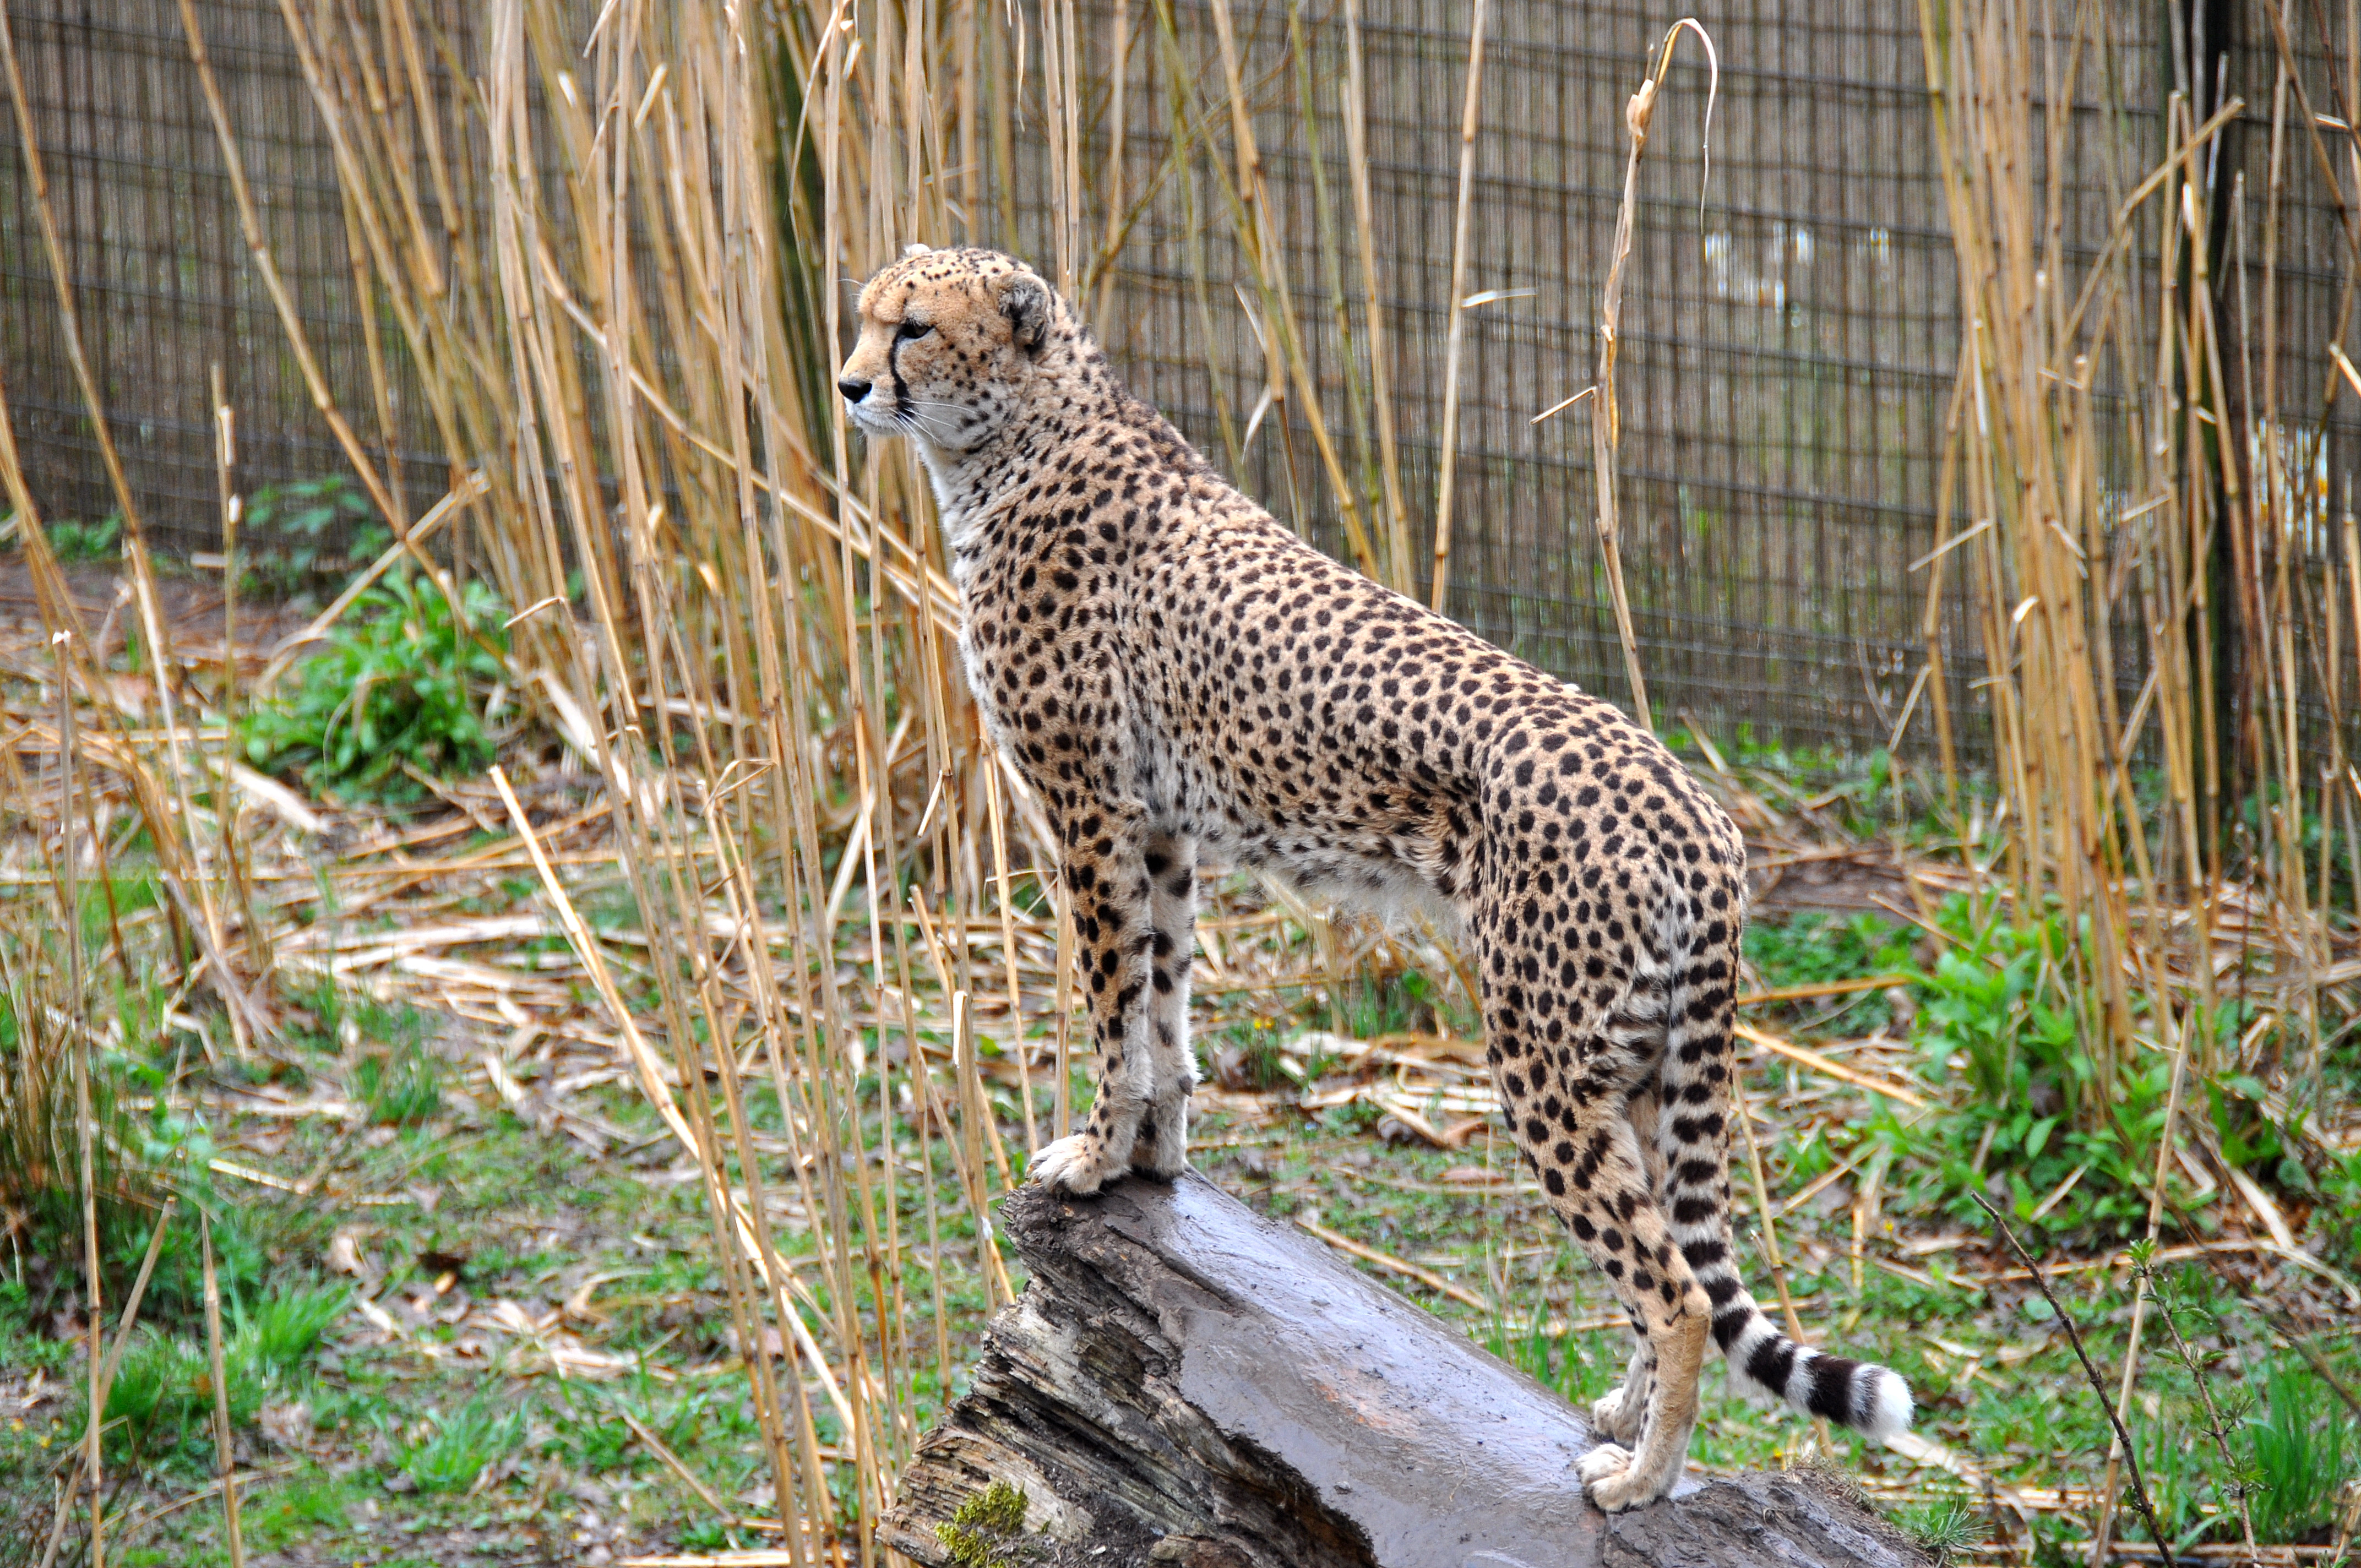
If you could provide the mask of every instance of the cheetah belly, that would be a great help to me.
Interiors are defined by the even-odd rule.
[[[1313,826],[1290,831],[1227,815],[1195,826],[1202,861],[1243,865],[1303,894],[1333,903],[1343,910],[1382,917],[1422,916],[1451,932],[1464,925],[1464,910],[1438,891],[1426,867],[1436,858],[1431,847],[1414,839],[1367,832],[1330,833]]]

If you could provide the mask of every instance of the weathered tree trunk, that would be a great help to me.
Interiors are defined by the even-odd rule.
[[[1586,1564],[1821,1565],[1825,1568],[1924,1568],[1922,1554],[1836,1488],[1794,1474],[1683,1482],[1664,1503],[1609,1518],[1583,1497],[1574,1464],[1594,1441],[1583,1419],[1559,1398],[1290,1228],[1268,1223],[1193,1174],[1170,1187],[1134,1179],[1094,1199],[1060,1198],[1029,1188],[1006,1200],[1002,1223],[1034,1273],[1021,1300],[994,1320],[971,1391],[922,1442],[882,1533],[884,1542],[926,1564],[1183,1565],[1187,1568],[1570,1568]],[[1027,1504],[1021,1535],[973,1525],[956,1553],[937,1530],[996,1481],[1023,1489]]]

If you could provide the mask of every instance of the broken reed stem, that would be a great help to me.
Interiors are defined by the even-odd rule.
[[[2168,1568],[2175,1568],[2171,1544],[2158,1521],[2142,1476],[2136,1453],[2120,1419],[2107,1400],[2103,1382],[2087,1353],[2077,1325],[2053,1292],[2042,1269],[2022,1245],[1999,1211],[1981,1191],[1971,1191],[1971,1196],[1986,1211],[2011,1248],[2021,1260],[2058,1321],[2065,1328],[2070,1344],[2122,1449],[2136,1501],[2148,1527],[2155,1545]]]
[[[210,1233],[210,1216],[200,1207],[199,1216],[203,1287],[203,1303],[214,1399],[213,1419],[227,1549],[232,1568],[244,1568],[245,1556],[236,1479],[233,1432],[228,1401],[219,1286]]]
[[[83,1225],[83,1258],[88,1313],[87,1408],[82,1469],[88,1490],[89,1521],[88,1561],[92,1568],[104,1568],[104,1508],[102,1433],[104,1422],[104,1295],[94,1165],[95,1129],[92,1096],[93,1032],[86,1024],[87,996],[84,982],[76,828],[80,816],[74,806],[79,792],[75,704],[60,637],[52,634],[59,693],[63,838],[60,876],[61,897],[60,938],[67,953],[70,1016],[82,1026],[74,1027],[73,1073],[78,1163]]]
[[[1461,151],[1454,235],[1444,369],[1444,402],[1441,430],[1430,607],[1440,614],[1446,605],[1454,490],[1455,481],[1459,369],[1462,349],[1468,236],[1480,102],[1487,0],[1473,0],[1470,24],[1468,60],[1460,131]]]
[[[1630,143],[1624,185],[1601,298],[1595,401],[1590,411],[1597,510],[1595,519],[1635,715],[1642,729],[1653,728],[1621,564],[1621,536],[1617,466],[1620,432],[1615,378],[1625,272],[1631,249],[1639,170],[1656,97],[1681,33],[1694,29],[1705,46],[1715,74],[1712,93],[1718,95],[1718,55],[1709,35],[1691,17],[1675,23],[1655,52],[1654,68],[1626,105],[1625,123]],[[1712,97],[1709,93],[1707,119],[1709,133]]]
[[[1802,1328],[1791,1298],[1776,1234],[1775,1212],[1770,1201],[1759,1147],[1752,1125],[1752,1113],[1741,1089],[1733,1087],[1740,1113],[1739,1118],[1747,1147],[1751,1178],[1761,1220],[1763,1249],[1791,1340],[1800,1343],[1805,1342]]]

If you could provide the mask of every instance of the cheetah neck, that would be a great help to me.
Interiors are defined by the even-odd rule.
[[[1024,492],[1060,455],[1077,444],[1090,443],[1103,425],[1114,428],[1109,400],[1101,396],[1041,400],[1050,406],[1019,412],[972,448],[947,447],[913,433],[937,501],[954,582],[961,585],[993,547],[993,520],[1011,514]],[[1040,372],[1044,385],[1112,388],[1112,373],[1079,329],[1068,322],[1068,331],[1046,350]]]

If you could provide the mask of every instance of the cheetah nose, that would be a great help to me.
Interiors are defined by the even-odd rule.
[[[873,383],[867,380],[848,377],[840,380],[838,384],[840,391],[851,402],[859,404],[871,389]]]

